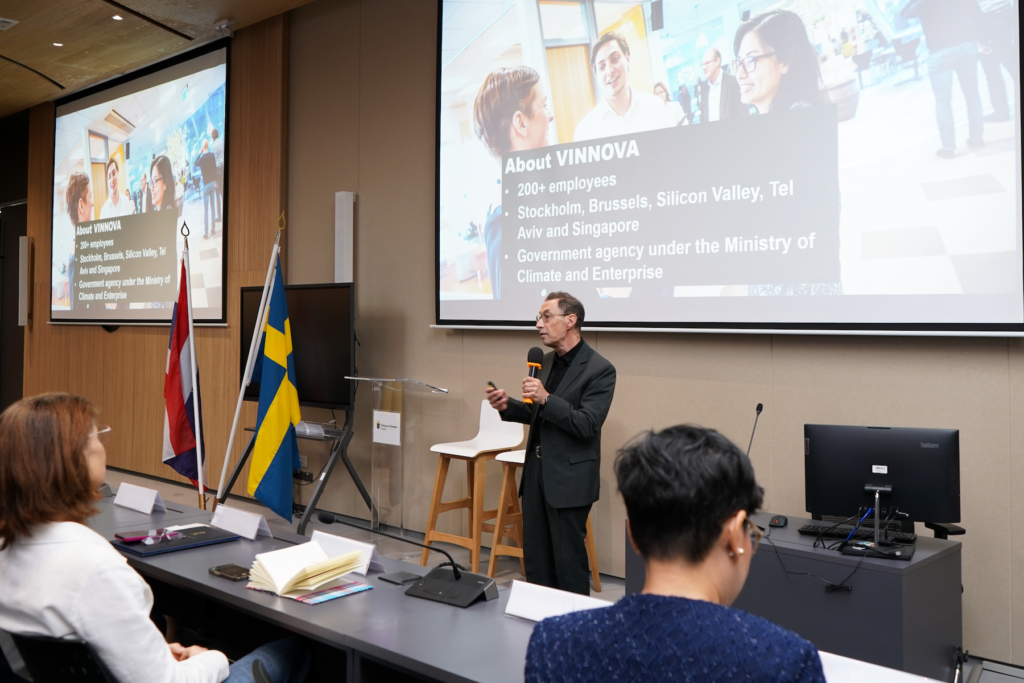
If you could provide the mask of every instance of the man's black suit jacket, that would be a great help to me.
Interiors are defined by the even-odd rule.
[[[719,120],[725,120],[750,115],[749,105],[742,103],[739,86],[735,76],[722,70],[721,75],[722,82],[721,89],[721,99],[719,113]],[[701,123],[708,122],[709,102],[710,87],[709,82],[705,80],[700,83],[700,101]]]
[[[584,341],[557,388],[551,394],[542,408],[538,405],[531,406],[510,398],[508,408],[500,413],[503,421],[532,424],[531,430],[540,430],[543,456],[535,463],[542,467],[544,492],[548,504],[555,508],[581,507],[595,502],[599,499],[601,429],[610,408],[616,383],[616,369]],[[544,355],[539,379],[543,384],[549,376],[555,356],[554,351]]]

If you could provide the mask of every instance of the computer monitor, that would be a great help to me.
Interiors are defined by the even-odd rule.
[[[300,405],[346,410],[354,410],[355,382],[344,378],[355,374],[354,287],[352,283],[339,284],[285,285],[285,291],[293,349],[292,355],[296,377],[295,382]],[[262,287],[242,287],[241,291],[240,340],[240,376],[244,377],[245,366],[259,311]],[[246,400],[259,401],[259,383],[253,381],[247,388],[244,396]]]
[[[804,424],[806,510],[818,519],[825,515],[847,517],[874,505],[874,493],[865,487],[890,487],[880,498],[881,515],[886,516],[895,508],[903,521],[955,523],[960,520],[959,430],[954,429],[928,429]]]

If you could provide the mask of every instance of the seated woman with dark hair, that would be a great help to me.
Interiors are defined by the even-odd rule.
[[[83,524],[96,511],[93,505],[105,475],[106,455],[103,443],[110,428],[97,428],[95,407],[86,399],[68,394],[48,394],[20,400],[0,414],[0,632],[80,640],[88,643],[119,682],[156,681],[163,683],[249,683],[254,659],[258,659],[275,683],[304,680],[310,664],[308,648],[296,637],[265,645],[230,666],[223,653],[196,646],[167,643],[149,616],[154,601],[151,589],[107,540]],[[0,642],[7,653],[13,642]]]
[[[741,24],[734,38],[734,50],[737,58],[731,63],[740,87],[741,102],[755,106],[760,114],[826,103],[828,100],[824,92],[817,54],[809,39],[802,19],[795,13],[784,10],[775,10],[757,16]]]
[[[761,532],[748,518],[762,503],[763,490],[757,485],[749,458],[730,441],[713,430],[683,424],[652,434],[620,451],[615,464],[616,478],[628,512],[627,528],[636,551],[644,558],[647,573],[643,594],[625,597],[611,607],[578,612],[542,621],[534,629],[527,654],[526,681],[650,681],[683,680],[695,683],[727,681],[824,683],[824,676],[816,647],[796,635],[761,618],[729,607],[743,588]]]

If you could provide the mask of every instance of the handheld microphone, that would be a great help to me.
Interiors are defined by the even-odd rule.
[[[751,449],[752,443],[756,429],[757,423],[760,415],[763,409],[763,403],[758,403],[756,407],[756,413],[754,425],[751,436],[747,451],[747,455],[749,458],[749,453]]]
[[[532,347],[528,353],[528,376],[532,378],[537,377],[540,371],[544,354],[543,350],[538,347]],[[524,403],[533,405],[533,400],[525,396]]]

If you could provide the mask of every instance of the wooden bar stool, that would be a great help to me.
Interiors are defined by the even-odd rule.
[[[494,528],[494,536],[487,576],[493,578],[495,573],[498,555],[504,555],[519,557],[522,574],[526,575],[523,553],[523,540],[522,515],[516,481],[516,469],[523,467],[525,460],[525,450],[514,450],[497,455],[496,460],[502,463],[503,474]],[[592,527],[591,516],[587,518],[585,543],[595,592],[601,592],[601,587],[596,549]],[[518,547],[502,543],[506,537],[514,540]]]
[[[478,435],[469,441],[446,443],[435,445],[429,450],[440,454],[424,542],[429,546],[434,541],[443,541],[470,549],[471,572],[478,573],[479,567],[482,533],[493,530],[493,525],[484,523],[497,517],[497,510],[484,510],[485,474],[486,463],[502,452],[520,445],[523,439],[523,424],[502,422],[499,413],[490,406],[487,400],[482,400]],[[452,460],[463,460],[467,467],[467,486],[469,493],[467,497],[449,501],[442,501],[447,474]],[[468,509],[470,533],[468,537],[445,533],[436,530],[437,518],[443,512]],[[426,566],[430,550],[423,549],[421,565]]]

